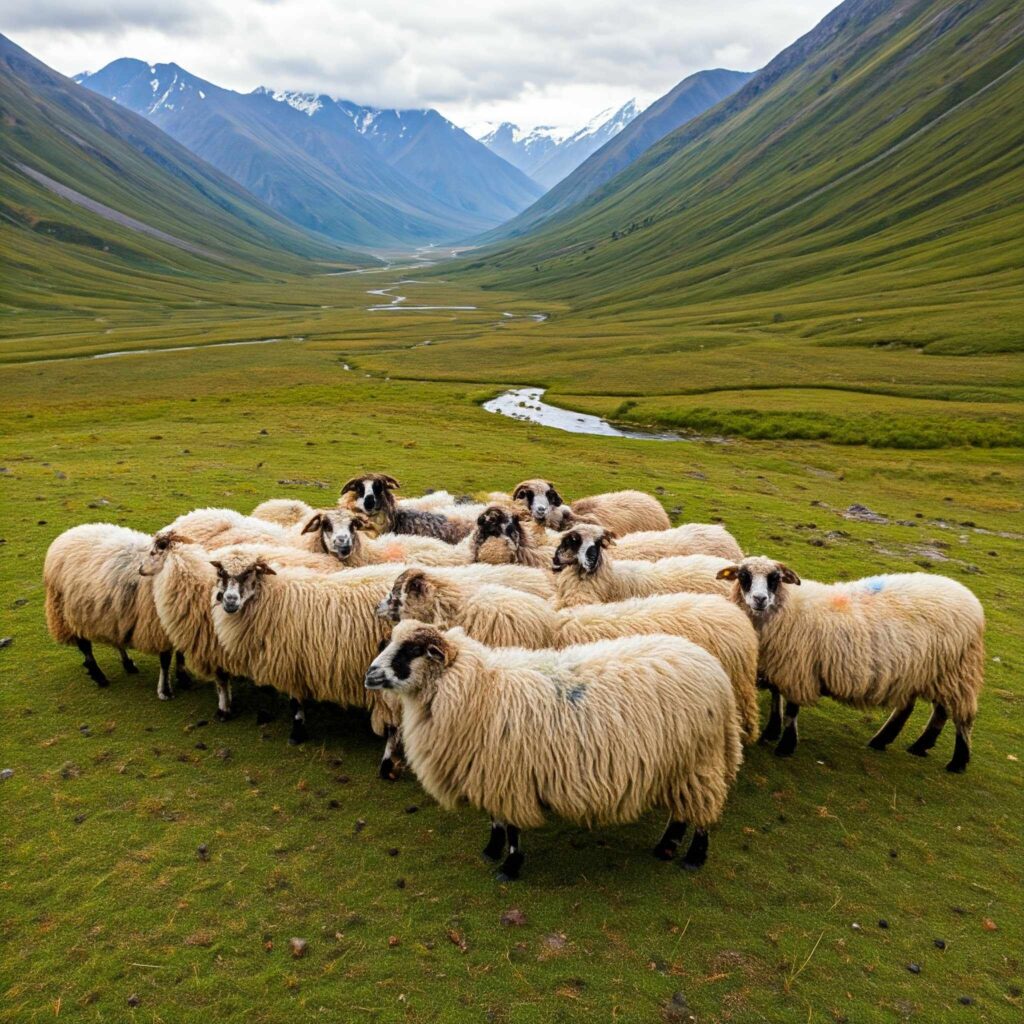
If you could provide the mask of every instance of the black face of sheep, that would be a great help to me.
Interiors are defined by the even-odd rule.
[[[594,573],[600,566],[604,550],[612,543],[615,537],[614,533],[599,527],[588,525],[582,525],[564,535],[554,555],[552,568],[554,572],[559,572],[572,565],[577,565],[580,571],[586,574]]]
[[[506,532],[508,525],[512,518],[505,510],[493,506],[481,513],[477,520],[477,540],[500,537]]]
[[[718,579],[735,581],[734,596],[743,602],[752,616],[759,617],[767,615],[779,607],[781,601],[780,584],[800,585],[800,580],[796,573],[783,564],[763,557],[751,557],[736,565],[723,568],[717,574]]]
[[[364,678],[364,686],[370,690],[384,689],[410,693],[419,688],[432,665],[443,665],[448,659],[447,644],[439,631],[424,626],[405,638],[393,640],[374,660],[369,667]]]
[[[239,571],[233,572],[229,570],[219,561],[210,561],[217,572],[217,582],[214,596],[216,602],[220,604],[226,613],[233,614],[239,612],[250,599],[257,593],[260,579],[266,575],[276,575],[275,571],[262,558]]]

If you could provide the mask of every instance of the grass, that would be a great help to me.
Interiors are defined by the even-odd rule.
[[[701,368],[685,378],[662,373],[587,332],[587,320],[563,305],[541,304],[554,317],[540,325],[499,316],[537,310],[536,299],[435,282],[399,288],[412,302],[481,306],[461,313],[364,313],[365,291],[399,278],[400,274],[289,280],[228,307],[210,287],[208,306],[153,311],[144,325],[108,301],[100,328],[82,311],[16,321],[22,331],[3,344],[1,587],[6,600],[0,712],[5,723],[2,839],[0,1020],[198,1020],[511,1021],[658,1020],[680,990],[700,1021],[1011,1020],[1021,1012],[1024,860],[1019,831],[1024,694],[1019,586],[1024,564],[1020,525],[1024,472],[1016,447],[903,450],[799,440],[663,444],[574,436],[490,416],[475,403],[506,380],[571,383],[572,352],[593,351],[565,405],[611,412],[624,398],[604,394],[620,372],[630,393],[657,378],[646,419],[723,364],[757,366],[772,335],[726,325],[707,347],[664,354]],[[789,762],[752,749],[703,872],[692,877],[649,856],[661,820],[589,834],[556,822],[527,836],[524,881],[501,887],[478,857],[486,825],[477,811],[441,812],[409,777],[389,786],[374,777],[379,748],[362,717],[319,707],[310,718],[316,740],[300,750],[287,747],[284,715],[257,729],[253,709],[273,710],[272,694],[246,690],[240,719],[216,725],[212,691],[202,685],[166,705],[156,702],[154,659],[143,658],[141,677],[124,677],[104,651],[113,686],[97,692],[69,649],[56,649],[44,631],[40,569],[47,542],[75,522],[108,518],[152,531],[186,508],[209,503],[246,509],[276,493],[329,502],[340,479],[364,467],[386,467],[413,493],[431,485],[474,492],[544,471],[571,494],[635,485],[656,492],[678,521],[722,517],[747,549],[772,551],[807,577],[838,578],[926,566],[967,582],[987,606],[989,661],[970,774],[960,779],[941,771],[951,736],[925,761],[864,746],[882,717],[826,703],[802,715],[802,746]],[[832,404],[838,420],[898,416],[925,429],[945,407],[977,422],[1012,423],[1017,391],[1006,356],[926,357],[905,349],[859,354],[810,342],[774,372],[792,385],[780,392],[710,391],[684,400],[723,410],[765,400],[779,417]],[[307,341],[96,360],[24,362],[46,356],[283,333]],[[849,371],[855,391],[791,390],[822,375]],[[856,501],[889,516],[888,526],[847,521],[838,513]],[[665,345],[646,329],[619,345]],[[290,957],[289,938],[309,940],[305,958]],[[526,915],[522,927],[499,923],[512,907]],[[924,724],[921,710],[905,731],[907,743]]]

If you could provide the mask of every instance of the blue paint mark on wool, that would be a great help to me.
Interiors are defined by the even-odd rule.
[[[885,577],[879,576],[874,576],[863,581],[865,589],[872,593],[877,593],[884,589],[886,582]]]

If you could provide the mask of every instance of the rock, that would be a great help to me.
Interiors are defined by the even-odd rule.
[[[89,508],[100,508],[108,506],[112,503],[103,497],[87,503]]]
[[[270,435],[268,430],[264,428],[259,431],[260,436],[266,436]]]
[[[215,751],[215,756],[220,759],[225,761],[231,758],[232,752],[230,748],[223,747],[225,748],[220,748]]]
[[[880,919],[878,922],[878,927],[882,929],[889,929],[889,924],[886,919]]]
[[[958,1001],[961,1005],[968,1006],[973,1005],[974,1001],[972,997],[964,995],[959,997]]]
[[[354,825],[354,832],[359,833],[364,829],[366,825],[366,820],[359,818],[361,819],[357,819]]]
[[[204,751],[208,749],[207,745],[201,741],[194,744],[194,749]]]
[[[916,975],[921,973],[921,966],[914,962],[908,963],[906,969],[911,973]]]
[[[55,478],[59,480],[66,480],[67,478],[66,474],[59,470],[55,470],[54,473]]]
[[[0,771],[0,781],[6,781],[13,777],[15,773],[13,769],[7,768]]]
[[[406,880],[403,878],[398,878],[395,882],[395,887],[402,890],[406,888]]]
[[[289,939],[289,947],[293,958],[298,959],[306,956],[308,948],[308,941],[302,938],[293,937]]]
[[[13,641],[13,637],[2,637],[0,640],[0,649],[4,649],[12,645]]]
[[[405,808],[405,814],[413,814],[418,812],[419,808],[417,805],[410,805]]]
[[[982,923],[983,928],[988,931],[997,931],[998,927],[996,923],[990,918],[985,918]]]
[[[856,932],[860,932],[862,930],[860,924],[854,921],[851,925],[851,929]]]
[[[936,948],[940,950],[946,950],[946,944],[944,940],[936,938],[933,943]]]
[[[132,994],[128,996],[127,1001],[128,1006],[133,1008],[138,1007],[141,1003],[140,997],[136,994]]]
[[[872,511],[868,507],[858,503],[853,503],[841,514],[844,518],[857,521],[881,524],[885,524],[889,521],[887,517],[879,513]]]
[[[28,602],[28,598],[18,598],[12,603],[12,607],[19,608],[25,606]]]
[[[499,922],[502,926],[509,927],[520,927],[525,925],[527,921],[526,916],[519,908],[511,908],[500,915]]]
[[[207,844],[203,843],[198,846],[196,851],[198,859],[204,862],[209,860],[209,853]]]
[[[387,852],[390,857],[398,857],[400,852],[398,848],[391,847],[393,848],[389,848]]]

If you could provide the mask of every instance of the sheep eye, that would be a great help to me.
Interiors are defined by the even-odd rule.
[[[767,582],[769,590],[774,591],[777,589],[780,581],[780,577],[778,572],[771,572],[767,577]]]
[[[161,538],[156,542],[156,546],[158,550],[164,550],[168,547],[168,543],[166,539]]]
[[[322,532],[329,533],[333,531],[333,523],[326,517],[321,520],[321,528]]]
[[[523,492],[523,496],[527,504],[532,504],[534,499],[534,494],[532,490],[528,489]]]
[[[373,491],[376,495],[380,495],[382,489],[382,485],[380,481],[375,481],[372,486]]]
[[[743,590],[749,590],[752,579],[750,572],[746,570],[741,570],[739,574],[739,581]]]

